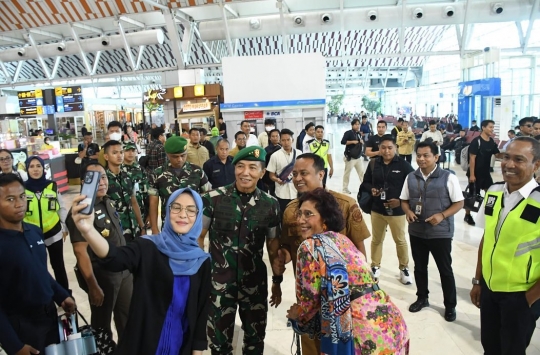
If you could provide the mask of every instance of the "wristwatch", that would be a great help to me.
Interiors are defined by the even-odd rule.
[[[472,285],[480,285],[480,280],[477,279],[473,277],[472,280]]]

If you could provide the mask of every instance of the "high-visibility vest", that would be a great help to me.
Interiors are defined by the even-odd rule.
[[[328,168],[329,164],[328,163],[328,153],[330,146],[330,142],[327,140],[323,139],[322,142],[318,142],[318,141],[314,139],[307,142],[307,143],[311,152],[319,156],[323,159],[325,163],[324,168]]]
[[[482,274],[490,290],[497,292],[515,292],[526,291],[531,288],[540,277],[540,187],[535,188],[527,198],[522,200],[511,210],[502,223],[499,234],[496,229],[504,204],[503,200],[504,194],[504,184],[495,184],[487,192],[485,198],[485,226],[482,256]]]
[[[33,224],[41,228],[44,234],[50,231],[59,224],[60,220],[58,212],[60,208],[57,196],[57,185],[53,182],[46,187],[42,192],[39,200],[33,191],[26,190],[27,202],[27,211],[24,220],[25,222]]]

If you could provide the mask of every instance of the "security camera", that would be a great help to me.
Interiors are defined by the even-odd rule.
[[[332,21],[332,18],[330,14],[323,14],[321,17],[321,21],[324,23],[328,23]]]
[[[423,16],[423,12],[422,8],[416,8],[413,13],[414,17],[414,18],[419,19],[421,19]]]
[[[104,46],[108,46],[110,42],[109,37],[107,36],[102,36],[101,39],[101,44]]]
[[[451,6],[447,6],[444,11],[445,15],[448,17],[452,17],[454,15],[455,11],[453,7]]]
[[[19,53],[17,54],[21,57],[25,56],[26,52],[25,48],[20,48],[17,53]]]
[[[372,10],[370,11],[369,11],[367,15],[368,15],[369,20],[374,21],[377,19],[377,11],[373,10]]]
[[[497,14],[501,14],[503,12],[503,8],[502,3],[493,3],[492,6],[492,11]]]
[[[66,46],[64,42],[62,42],[58,44],[57,49],[57,50],[61,52],[65,50]]]
[[[297,26],[301,26],[305,25],[304,18],[303,16],[295,16],[293,19],[294,25]]]

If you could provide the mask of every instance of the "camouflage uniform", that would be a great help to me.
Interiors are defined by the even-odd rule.
[[[157,168],[149,177],[149,185],[148,194],[152,196],[158,196],[161,200],[161,214],[162,222],[165,218],[166,214],[166,204],[171,194],[178,189],[188,187],[200,193],[205,192],[205,185],[209,182],[202,168],[196,165],[191,164],[186,161],[178,177],[169,163],[166,168],[162,167]]]
[[[146,173],[136,161],[131,165],[126,165],[124,163],[121,167],[122,171],[126,172],[132,180],[134,184],[136,194],[136,198],[140,209],[143,222],[147,220],[149,204],[148,197],[148,193],[149,185],[147,175]]]
[[[131,197],[134,192],[134,183],[127,173],[121,169],[118,175],[115,174],[107,168],[106,172],[108,179],[108,188],[107,193],[114,207],[118,213],[120,218],[121,226],[123,230],[123,234],[127,242],[133,241],[136,236],[140,235],[140,230],[138,224],[131,202]]]
[[[208,324],[208,334],[210,338],[212,354],[231,354],[236,312],[238,306],[244,332],[243,354],[263,354],[268,305],[267,269],[262,259],[265,238],[277,238],[279,234],[279,205],[276,199],[258,189],[253,192],[246,204],[242,203],[242,198],[234,183],[203,194],[204,209],[203,228],[209,230],[210,251],[212,262],[212,280],[211,303]]]

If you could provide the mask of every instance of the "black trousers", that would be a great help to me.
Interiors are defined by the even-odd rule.
[[[54,272],[55,280],[66,290],[71,293],[69,286],[67,274],[64,261],[63,252],[63,246],[64,242],[62,239],[46,247],[49,255],[49,261]]]
[[[494,292],[489,289],[483,279],[481,282],[481,306],[480,310],[481,318],[481,340],[484,350],[484,355],[525,355],[529,344],[536,326],[536,321],[539,317],[540,313],[540,301],[535,302],[530,308],[525,296],[525,292]]]
[[[113,314],[119,340],[122,338],[127,321],[133,288],[133,275],[126,271],[116,273],[110,272],[94,267],[94,274],[98,283],[104,294],[103,304],[99,307],[90,305],[91,313],[91,324],[94,329],[102,328],[112,335],[111,322]]]
[[[21,341],[25,344],[27,344],[40,351],[41,355],[45,353],[45,347],[51,344],[55,344],[59,342],[57,310],[54,303],[51,301],[49,305],[30,310],[29,308],[25,314],[18,314],[8,315],[8,320]]]
[[[401,157],[407,161],[409,163],[413,162],[412,161],[412,154],[407,155],[401,154],[400,157]]]
[[[457,304],[456,293],[456,288],[454,276],[452,268],[452,259],[451,255],[452,245],[452,238],[447,238],[425,239],[410,235],[410,240],[411,250],[414,263],[414,272],[417,288],[417,294],[418,298],[428,298],[429,291],[428,288],[428,270],[429,254],[431,253],[437,265],[439,271],[444,298],[444,302],[445,308],[455,308]]]

